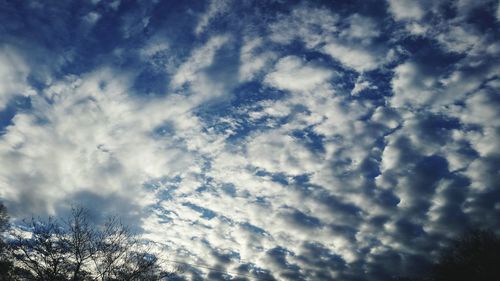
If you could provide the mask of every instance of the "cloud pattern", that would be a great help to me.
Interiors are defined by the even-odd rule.
[[[395,276],[415,274],[427,265],[443,243],[470,227],[482,227],[500,230],[500,79],[499,56],[500,8],[498,1],[286,1],[62,1],[49,4],[34,1],[3,1],[0,5],[0,195],[14,216],[64,214],[73,202],[89,207],[98,218],[108,213],[119,213],[145,236],[163,249],[169,260],[200,265],[184,267],[183,278],[190,280],[388,280]]]

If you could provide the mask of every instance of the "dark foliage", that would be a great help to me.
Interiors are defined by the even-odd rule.
[[[8,246],[4,241],[4,239],[0,239],[0,281],[6,281],[11,279],[10,274],[13,266],[9,255]],[[0,202],[0,236],[3,236],[5,232],[9,227],[9,217],[6,209],[4,205]]]
[[[498,280],[500,277],[500,239],[493,232],[487,231],[473,231],[457,240],[453,244],[441,257],[438,263],[435,264],[433,270],[433,280],[438,281],[445,281],[452,280],[456,281],[467,280],[485,281],[490,280]]]
[[[433,265],[431,270],[428,274],[421,277],[407,278],[398,278],[397,281],[485,281],[500,280],[500,238],[490,231],[478,230],[474,230],[453,241],[450,246],[443,251],[437,262]]]
[[[161,270],[158,259],[145,244],[115,217],[111,217],[104,223],[100,225],[92,224],[85,209],[75,207],[69,219],[61,221],[51,218],[47,220],[32,219],[24,222],[22,226],[11,231],[8,243],[2,242],[2,258],[0,266],[1,274],[0,280],[35,281],[136,281],[148,280],[153,281],[164,280],[172,274]],[[2,231],[6,230],[8,226],[8,218],[4,207],[0,212],[0,221],[3,226]]]

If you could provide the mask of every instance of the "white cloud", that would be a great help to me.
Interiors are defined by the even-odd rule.
[[[375,111],[372,116],[372,120],[376,122],[384,125],[391,129],[395,129],[399,124],[401,121],[401,117],[398,112],[394,109],[389,107],[379,106]]]
[[[216,17],[221,15],[227,12],[229,9],[231,2],[230,0],[211,0],[208,6],[208,8],[206,12],[199,17],[198,23],[195,29],[195,34],[199,35],[200,34],[205,31],[211,20],[212,20]]]
[[[372,39],[379,36],[380,34],[379,28],[374,20],[370,18],[362,16],[358,14],[353,14],[355,15],[350,16],[347,20],[349,24],[348,28],[342,30],[340,35],[348,38],[357,39],[368,42]]]
[[[423,17],[425,13],[424,9],[421,5],[422,2],[418,1],[406,0],[388,0],[389,4],[389,9],[391,13],[392,13],[396,20],[419,20]]]
[[[11,98],[17,95],[22,96],[31,96],[37,93],[29,86],[27,79],[30,72],[30,67],[25,61],[12,47],[6,46],[2,46],[0,49],[0,110],[3,110]]]
[[[498,88],[492,88],[479,91],[470,96],[465,102],[465,106],[453,114],[465,124],[472,125],[478,125],[482,127],[481,133],[477,133],[469,132],[466,136],[473,148],[482,156],[486,156],[497,153],[500,148],[500,133],[499,135],[500,122],[493,120],[500,120],[498,109],[500,104],[497,97],[490,91],[498,91]]]
[[[333,71],[322,67],[316,66],[313,64],[305,62],[298,57],[294,56],[289,56],[279,60],[276,64],[274,70],[266,75],[265,82],[270,85],[278,88],[293,91],[305,91],[312,90],[317,86],[325,82],[334,75]]]
[[[97,22],[101,17],[102,16],[98,13],[94,11],[90,12],[82,18],[89,26],[92,26],[96,24]]]
[[[270,25],[271,34],[270,35],[271,40],[283,44],[287,44],[295,39],[299,39],[303,40],[308,48],[314,48],[324,41],[326,37],[337,31],[338,17],[326,9],[312,8],[301,6],[293,10],[290,15],[282,15],[280,19]],[[313,17],[310,15],[316,15]]]
[[[387,47],[383,46],[373,45],[373,39],[377,37],[380,33],[378,24],[371,19],[357,14],[354,14],[347,18],[347,26],[343,29],[338,15],[326,9],[320,10],[303,6],[299,6],[292,11],[290,15],[284,15],[270,26],[270,39],[281,44],[288,44],[297,39],[301,40],[307,48],[315,50],[328,55],[337,60],[346,67],[351,68],[359,72],[367,71],[375,69],[386,62]],[[311,17],[310,14],[315,14],[315,17]]]
[[[430,75],[426,75],[426,73],[420,69],[418,64],[410,61],[397,66],[394,70],[394,76],[391,82],[394,93],[394,95],[391,99],[391,105],[394,107],[404,107],[408,106],[413,107],[418,107],[431,102],[438,95],[439,87],[439,83],[435,76]]]
[[[3,196],[7,201],[17,202],[28,200],[33,201],[33,207],[23,211],[28,212],[32,211],[53,213],[55,209],[64,205],[64,198],[69,198],[80,192],[92,193],[102,197],[113,196],[114,192],[120,191],[120,196],[131,200],[131,204],[137,204],[143,207],[151,202],[151,197],[142,191],[142,183],[153,178],[188,170],[187,166],[194,160],[188,153],[174,145],[150,138],[151,122],[162,123],[162,119],[150,120],[160,115],[141,116],[142,107],[127,96],[128,86],[127,78],[106,69],[86,75],[81,78],[71,78],[55,83],[44,92],[44,97],[33,97],[34,113],[24,113],[16,115],[1,141],[0,149],[3,160],[9,162],[11,169],[4,169],[1,175]],[[46,103],[45,99],[51,100],[51,104]],[[45,120],[42,124],[38,119]]]
[[[354,46],[346,45],[336,42],[331,42],[323,47],[323,51],[339,61],[344,65],[357,71],[362,72],[368,70],[372,70],[378,66],[377,59],[371,53],[359,48]]]
[[[314,167],[318,164],[316,157],[305,147],[294,141],[292,137],[283,134],[279,132],[270,132],[265,134],[261,134],[252,139],[247,145],[247,156],[251,164],[270,172],[285,172],[291,175],[298,175],[314,171]]]
[[[260,38],[252,38],[254,39],[247,40],[241,49],[240,54],[240,58],[239,77],[240,81],[248,81],[254,79],[256,75],[260,73],[275,59],[277,55],[273,52],[270,51],[260,52],[257,50],[263,48],[263,40]]]
[[[215,54],[224,44],[228,42],[229,38],[228,36],[214,36],[203,46],[198,49],[194,50],[188,60],[181,65],[173,77],[172,82],[173,87],[179,87],[186,83],[190,82],[195,80],[197,75],[205,68],[211,65],[213,62]]]
[[[459,53],[463,53],[471,50],[477,44],[482,45],[481,41],[481,37],[476,34],[471,30],[466,27],[462,26],[450,26],[447,32],[444,32],[438,35],[437,38],[442,45],[448,50]]]
[[[110,1],[109,5],[112,9],[116,11],[119,7],[121,3],[121,0],[115,0],[111,2]]]
[[[497,6],[496,13],[496,17],[497,21],[500,21],[500,3],[498,3]]]
[[[158,38],[154,38],[148,42],[147,43],[144,47],[139,50],[139,53],[144,60],[150,59],[155,55],[161,53],[159,52],[164,52],[168,50],[169,48],[169,44],[166,40]]]
[[[363,76],[359,76],[355,83],[354,87],[351,92],[351,95],[356,95],[365,90],[368,89],[376,90],[377,88],[377,87],[373,85],[368,81],[363,78]]]

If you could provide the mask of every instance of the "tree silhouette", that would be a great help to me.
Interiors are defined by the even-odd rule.
[[[397,278],[398,281],[485,281],[500,280],[500,239],[493,231],[477,230],[472,230],[453,241],[448,247],[444,249],[439,258],[433,265],[428,275],[410,278],[404,277]]]
[[[10,275],[12,268],[12,263],[9,255],[8,246],[4,241],[4,239],[0,239],[0,281],[4,281],[11,280]],[[3,238],[4,233],[8,230],[9,226],[9,218],[6,207],[0,202],[0,237]]]
[[[452,280],[457,281],[466,280],[487,281],[500,279],[500,240],[493,232],[489,231],[475,230],[454,241],[451,247],[446,250],[442,255],[440,259],[433,267],[433,280],[438,281],[445,281]]]
[[[14,280],[53,281],[115,281],[164,280],[171,274],[160,269],[157,258],[144,243],[115,217],[111,217],[102,224],[96,226],[90,222],[88,212],[82,208],[74,208],[70,218],[61,222],[52,218],[45,220],[33,219],[26,221],[22,227],[13,231],[14,240],[10,243],[12,255],[14,260]]]

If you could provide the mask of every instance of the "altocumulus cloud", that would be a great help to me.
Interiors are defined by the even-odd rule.
[[[500,230],[500,82],[499,1],[290,1],[67,1],[55,2],[3,0],[0,5],[0,196],[16,219],[29,215],[64,215],[73,202],[91,208],[97,218],[116,212],[164,251],[168,259],[203,266],[187,267],[183,274],[193,280],[231,280],[244,275],[265,280],[388,280],[394,276],[418,273],[438,254],[440,245],[470,227]]]

